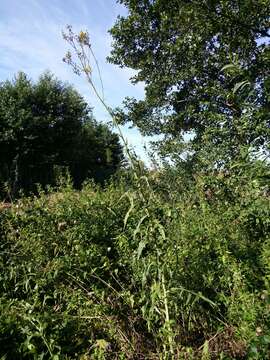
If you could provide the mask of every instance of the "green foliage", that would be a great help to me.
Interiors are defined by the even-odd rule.
[[[0,211],[0,356],[6,360],[29,359],[269,359],[270,355],[270,268],[269,264],[270,248],[269,164],[262,155],[269,150],[269,83],[268,79],[269,51],[263,38],[269,37],[267,24],[269,1],[249,2],[209,1],[119,0],[130,10],[126,18],[120,17],[111,32],[115,40],[112,61],[139,70],[135,80],[146,82],[146,97],[144,101],[127,100],[128,114],[112,112],[93,83],[91,61],[97,62],[91,47],[89,33],[82,31],[76,36],[69,25],[63,36],[72,48],[64,58],[76,74],[84,73],[88,82],[120,131],[119,122],[131,119],[143,133],[165,133],[164,153],[178,156],[178,166],[149,171],[126,149],[133,167],[102,189],[93,183],[85,184],[80,191],[74,190],[69,182],[60,178],[58,193],[50,187],[45,193],[41,187],[37,197],[22,197],[9,208],[4,204]],[[117,141],[103,125],[96,131],[89,119],[89,110],[84,106],[78,136],[71,139],[80,143],[67,162],[55,162],[59,166],[68,164],[76,184],[80,184],[88,171],[87,165],[94,154],[104,161],[117,165],[121,154]],[[16,110],[4,119],[18,119],[19,127],[3,129],[2,144],[10,144],[25,127],[20,124],[29,112]],[[26,96],[28,104],[33,86],[22,76],[14,86],[8,82],[3,88]],[[12,159],[16,182],[20,181],[20,151]],[[185,133],[192,134],[190,145],[182,144]],[[87,150],[93,138],[96,145],[90,154]],[[104,138],[110,139],[112,148],[104,147]],[[9,109],[26,100],[19,98]],[[99,152],[99,133],[104,151]],[[75,162],[77,158],[83,159],[77,169]],[[76,104],[79,97],[70,90]],[[68,153],[71,147],[62,149]]]
[[[102,189],[92,184],[85,185],[80,192],[73,190],[68,183],[58,191],[47,194],[40,193],[36,198],[23,198],[9,209],[1,211],[0,289],[1,293],[0,342],[1,355],[8,359],[134,359],[211,358],[252,358],[267,359],[269,354],[268,334],[270,329],[269,306],[269,256],[270,252],[269,231],[269,168],[260,162],[252,164],[238,164],[229,172],[196,173],[183,191],[179,174],[170,173],[170,177],[159,172],[142,175],[126,190],[125,179]]]
[[[0,186],[6,183],[12,195],[16,195],[21,188],[27,192],[36,190],[36,182],[42,185],[55,184],[55,175],[54,170],[56,166],[65,167],[69,170],[78,188],[87,177],[91,177],[99,181],[103,182],[118,169],[123,158],[122,151],[117,135],[113,134],[105,125],[96,123],[93,118],[91,110],[80,95],[70,86],[61,82],[48,73],[41,76],[37,83],[32,83],[23,73],[19,73],[13,82],[7,81],[0,84],[0,145],[1,149],[0,156]]]
[[[248,1],[219,0],[215,1],[157,0],[119,0],[128,9],[127,15],[119,17],[111,31],[114,41],[110,61],[122,67],[130,67],[138,72],[133,78],[134,83],[141,81],[145,82],[145,99],[139,101],[127,98],[124,103],[126,110],[119,113],[119,117],[123,122],[130,121],[146,135],[163,134],[160,150],[162,154],[172,155],[195,154],[195,160],[205,167],[204,162],[208,157],[212,165],[221,166],[239,156],[243,145],[258,150],[269,150],[269,70],[270,65],[269,48],[269,20],[270,0]],[[188,137],[190,141],[185,145]]]

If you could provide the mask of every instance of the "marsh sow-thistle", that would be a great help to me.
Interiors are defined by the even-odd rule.
[[[104,97],[103,84],[100,69],[98,63],[91,45],[90,38],[88,31],[81,31],[77,34],[74,33],[71,25],[67,25],[66,32],[62,32],[63,39],[70,45],[72,51],[68,51],[63,59],[64,62],[71,66],[74,73],[80,76],[80,75],[84,74],[88,83],[89,83],[95,94],[111,117],[113,125],[117,128],[118,134],[121,139],[123,143],[126,154],[130,161],[131,165],[135,170],[136,166],[136,161],[134,157],[133,152],[129,148],[127,141],[124,136],[121,129],[116,116],[114,112],[111,108],[105,101]],[[98,89],[92,78],[93,70],[91,63],[92,61],[97,69],[101,87],[100,92]],[[135,178],[137,177],[135,171],[134,173]]]
[[[86,31],[80,31],[79,36],[78,34],[78,39],[81,44],[90,46],[90,42],[89,33]]]
[[[150,264],[156,266],[156,271],[153,275],[150,287],[143,279],[147,277],[148,271],[146,267],[142,274],[142,288],[140,293],[142,304],[141,311],[149,326],[149,331],[154,330],[157,323],[161,324],[159,333],[163,341],[163,351],[165,355],[169,353],[170,358],[174,358],[174,339],[175,337],[173,323],[171,315],[175,313],[175,303],[173,299],[179,291],[181,292],[181,301],[183,298],[188,306],[192,298],[192,304],[202,300],[207,302],[213,307],[212,302],[200,294],[189,290],[181,286],[175,287],[172,278],[172,272],[167,267],[160,257],[160,250],[155,248],[157,239],[163,243],[168,241],[164,225],[156,215],[156,204],[160,204],[160,199],[151,186],[148,177],[143,174],[141,164],[131,152],[122,132],[118,118],[115,113],[107,104],[104,99],[103,90],[103,85],[101,94],[93,81],[91,62],[96,66],[102,86],[101,76],[97,60],[91,46],[89,35],[87,31],[80,31],[78,35],[74,34],[71,26],[67,26],[67,33],[63,33],[63,38],[67,41],[71,48],[72,53],[69,51],[63,60],[71,66],[74,72],[79,75],[85,75],[87,81],[97,97],[111,117],[121,139],[133,170],[132,174],[134,178],[136,186],[134,192],[128,191],[122,195],[121,200],[126,196],[130,202],[130,206],[123,219],[123,230],[126,230],[128,221],[135,208],[134,203],[136,198],[140,203],[142,214],[133,233],[133,239],[135,243],[140,232],[140,228],[144,222],[148,222],[147,229],[137,247],[135,254],[137,261],[142,257],[142,253],[148,245],[156,251],[156,262]],[[166,219],[169,223],[171,220],[171,214]],[[108,161],[110,161],[110,155],[107,150]],[[111,252],[111,247],[107,247],[107,251]]]

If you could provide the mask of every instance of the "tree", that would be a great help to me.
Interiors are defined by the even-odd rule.
[[[96,123],[93,117],[92,110],[73,87],[56,79],[51,73],[44,73],[35,84],[23,73],[19,73],[17,77],[12,81],[3,82],[0,86],[0,179],[2,185],[7,182],[11,188],[11,192],[15,194],[21,189],[28,192],[36,189],[36,182],[42,185],[55,184],[54,170],[56,166],[67,167],[73,177],[75,184],[78,188],[88,176],[100,181],[104,181],[119,167],[123,158],[122,149],[117,136],[110,131],[107,126]],[[111,159],[107,156],[110,151]]]
[[[119,142],[119,138],[117,134],[111,132],[107,126],[103,124],[91,123],[87,123],[83,127],[77,137],[76,142],[79,145],[75,147],[70,163],[70,171],[73,177],[75,187],[80,187],[83,181],[88,178],[92,178],[99,183],[104,183],[104,181],[109,179],[119,168],[123,163],[123,154],[122,147]]]
[[[128,8],[128,15],[119,17],[115,25],[110,31],[114,40],[110,61],[122,67],[126,66],[137,71],[133,82],[145,81],[145,99],[140,101],[128,98],[125,102],[126,111],[119,112],[119,117],[123,122],[130,121],[146,135],[163,134],[165,138],[162,142],[163,148],[170,152],[176,149],[176,143],[180,152],[211,158],[217,167],[239,156],[243,147],[259,150],[269,150],[269,121],[270,59],[269,42],[270,38],[269,25],[270,0],[243,0],[239,1],[229,0],[118,0]],[[189,134],[191,139],[187,148],[184,143],[186,139],[185,134]]]

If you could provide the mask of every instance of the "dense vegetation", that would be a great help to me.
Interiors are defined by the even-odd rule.
[[[164,358],[191,359],[195,358],[240,359],[269,359],[270,306],[269,287],[270,272],[269,263],[270,250],[269,193],[262,191],[267,181],[267,170],[260,163],[240,168],[232,174],[198,174],[185,183],[178,173],[162,173],[140,178],[140,184],[126,185],[126,179],[103,190],[89,183],[79,192],[67,186],[49,194],[40,194],[38,198],[23,198],[10,209],[1,212],[1,312],[0,324],[1,334],[0,347],[2,355],[6,354],[6,359],[34,358],[67,359],[153,359]]]
[[[27,192],[36,191],[36,184],[44,185],[55,185],[57,174],[66,168],[70,173],[76,187],[80,187],[85,178],[93,178],[99,182],[104,182],[119,168],[123,159],[122,149],[117,135],[112,133],[105,124],[97,124],[88,105],[75,89],[71,86],[56,79],[49,73],[43,74],[35,84],[23,73],[19,73],[13,82],[7,81],[0,84],[0,196],[16,196],[21,189]]]
[[[270,231],[269,98],[269,0],[249,1],[210,0],[204,1],[120,0],[128,9],[127,16],[119,18],[111,31],[115,41],[111,61],[139,70],[136,80],[145,80],[147,97],[142,101],[127,99],[123,110],[112,110],[101,99],[116,125],[131,120],[143,133],[163,135],[163,140],[155,147],[164,160],[162,166],[153,170],[146,169],[127,148],[131,169],[122,169],[102,187],[90,179],[79,191],[73,187],[74,176],[59,179],[57,187],[51,187],[0,208],[0,358],[8,360],[25,359],[195,359],[270,359]],[[85,54],[92,52],[89,34],[83,31],[76,35],[69,26],[64,37],[72,47],[65,60],[77,74],[84,74],[93,89],[91,61]],[[87,146],[76,149],[88,155]],[[19,113],[23,120],[26,113]],[[19,112],[15,109],[11,118]]]

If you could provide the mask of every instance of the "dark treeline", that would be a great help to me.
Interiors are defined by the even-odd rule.
[[[56,179],[60,172],[67,171],[71,174],[75,187],[79,188],[84,180],[91,178],[100,183],[104,183],[120,166],[123,159],[123,152],[117,135],[111,132],[108,126],[95,121],[90,107],[73,87],[56,79],[51,73],[44,73],[35,84],[22,72],[12,81],[5,81],[0,84],[0,191],[1,197],[16,196],[21,189],[26,193],[36,191],[38,183],[43,186],[56,184]]]

